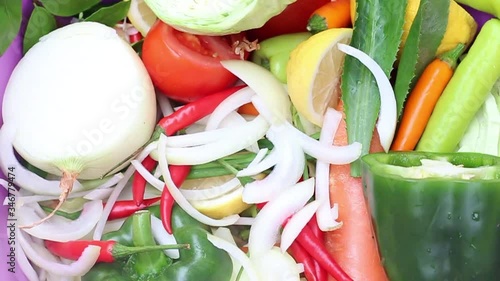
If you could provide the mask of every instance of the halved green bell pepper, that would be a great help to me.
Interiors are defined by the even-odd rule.
[[[473,153],[454,153],[450,154],[417,152],[388,153],[368,154],[362,158],[362,180],[367,201],[371,214],[380,252],[385,269],[391,281],[419,281],[498,280],[500,273],[500,157]]]

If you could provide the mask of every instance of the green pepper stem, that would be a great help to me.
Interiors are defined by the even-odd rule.
[[[113,247],[112,254],[114,258],[128,257],[134,254],[146,252],[165,250],[174,249],[190,249],[190,244],[177,244],[163,245],[149,246],[131,247],[116,243]]]
[[[455,69],[457,65],[458,58],[461,56],[464,51],[466,46],[462,43],[460,43],[452,49],[444,53],[438,57],[441,60],[449,65],[451,69]]]

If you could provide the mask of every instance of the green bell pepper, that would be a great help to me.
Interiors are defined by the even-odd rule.
[[[500,273],[500,157],[474,153],[457,153],[395,152],[370,154],[362,157],[362,179],[364,190],[371,213],[380,252],[385,269],[391,281],[419,281],[498,280]]]
[[[199,222],[187,214],[175,204],[172,214],[173,235],[178,243],[189,244],[190,249],[180,249],[180,259],[173,261],[161,251],[140,253],[132,256],[128,260],[111,263],[105,263],[96,264],[86,275],[82,277],[82,281],[99,281],[110,280],[133,281],[195,281],[199,280],[212,281],[229,281],[232,274],[233,266],[230,256],[224,251],[215,247],[207,238],[209,227]],[[160,216],[157,207],[150,207],[149,211],[141,211],[126,219],[123,225],[119,230],[103,235],[103,240],[114,240],[126,246],[149,246],[156,245],[151,232],[150,215]]]
[[[302,42],[311,37],[311,34],[307,32],[303,32],[299,33],[296,33],[280,35],[267,39],[259,43],[259,49],[252,53],[252,61],[257,64],[258,64],[271,71],[271,72],[281,83],[287,83],[287,76],[286,72],[288,60],[289,60],[291,51],[297,47]]]

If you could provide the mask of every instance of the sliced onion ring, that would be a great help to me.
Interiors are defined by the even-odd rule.
[[[68,265],[58,262],[56,257],[51,254],[44,246],[29,241],[28,235],[18,228],[16,231],[19,243],[27,257],[35,264],[41,268],[51,273],[64,276],[83,276],[94,266],[100,254],[100,246],[88,246],[83,252],[79,259]]]
[[[279,230],[284,221],[290,216],[302,208],[312,196],[314,192],[314,178],[311,178],[298,183],[292,187],[288,188],[286,192],[282,192],[277,198],[267,203],[258,213],[253,224],[250,229],[248,247],[250,255],[258,256],[264,254],[272,249],[278,238]]]
[[[261,97],[273,114],[272,124],[280,124],[286,121],[291,121],[290,102],[288,95],[282,83],[268,70],[261,66],[251,62],[242,60],[226,60],[221,62],[222,65],[253,89],[258,96]]]
[[[170,192],[172,196],[182,209],[192,217],[197,220],[205,224],[213,226],[225,226],[233,224],[239,219],[239,215],[233,215],[226,217],[222,219],[214,219],[207,216],[201,213],[192,206],[183,195],[173,181],[171,175],[169,171],[166,157],[160,157],[159,162],[159,167],[161,170],[164,182],[166,187]],[[161,155],[165,155],[165,151],[167,135],[161,134],[159,139],[158,146],[158,153]]]
[[[248,87],[244,87],[234,93],[219,104],[215,109],[209,116],[206,127],[206,131],[211,130],[218,128],[223,119],[229,114],[233,112],[243,105],[250,102],[255,93],[252,89]]]
[[[363,64],[368,68],[375,78],[379,90],[381,103],[377,124],[377,129],[382,147],[383,147],[385,152],[389,151],[395,133],[397,122],[397,106],[394,91],[388,78],[378,64],[368,55],[360,50],[346,44],[338,43],[337,46],[339,50],[358,59]]]
[[[91,232],[101,217],[103,210],[103,204],[101,200],[97,200],[95,201],[90,201],[85,203],[81,214],[76,220],[70,220],[60,216],[53,216],[45,222],[34,227],[26,229],[24,230],[29,234],[41,239],[47,239],[60,242],[64,242],[72,240],[76,240],[80,239]],[[16,214],[21,225],[29,225],[43,218],[45,214],[38,204],[35,203],[18,208]]]
[[[256,269],[248,256],[239,248],[235,245],[223,239],[211,234],[207,234],[207,239],[216,247],[220,249],[224,250],[232,257],[242,265],[244,269],[244,273],[248,276],[248,280],[255,281],[260,281],[259,276]]]
[[[316,213],[317,214],[316,218],[319,226],[322,231],[328,231],[336,229],[340,227],[341,223],[337,222],[336,217],[332,217],[330,195],[330,164],[319,160],[316,163],[316,172],[315,199],[322,203],[321,204]],[[332,108],[328,108],[323,119],[323,125],[321,130],[319,142],[328,145],[332,145],[335,134],[342,118],[342,114]]]
[[[280,247],[282,252],[286,252],[287,250],[302,230],[307,224],[311,219],[317,210],[321,203],[316,200],[309,203],[304,207],[294,214],[289,220],[285,226],[282,232],[281,236]]]

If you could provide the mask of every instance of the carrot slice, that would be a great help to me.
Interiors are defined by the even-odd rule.
[[[380,258],[369,211],[365,201],[362,184],[360,178],[355,178],[350,175],[350,169],[349,165],[332,165],[330,171],[330,195],[332,202],[339,204],[339,221],[343,222],[342,228],[336,230],[327,232],[325,236],[325,244],[329,251],[340,265],[353,280],[388,281],[387,277]],[[347,134],[344,114],[344,116],[335,135],[334,145],[347,145]],[[371,145],[370,152],[383,151],[382,147],[379,142],[378,134],[375,132]],[[340,100],[337,110],[343,111],[343,105]]]

